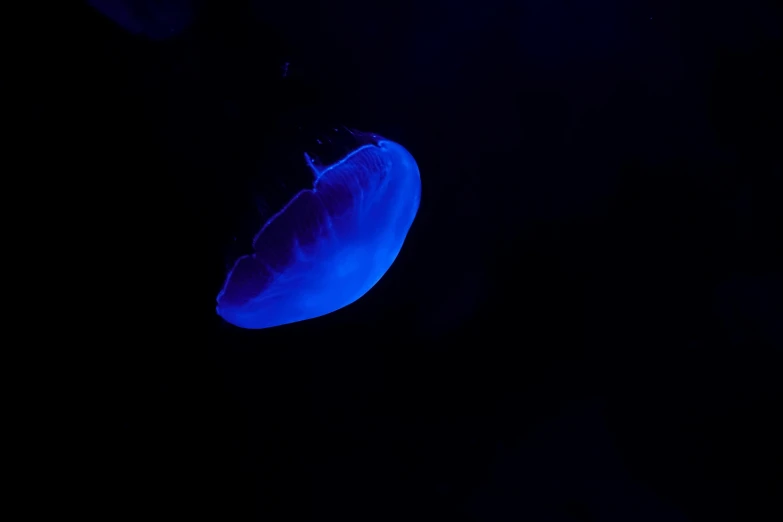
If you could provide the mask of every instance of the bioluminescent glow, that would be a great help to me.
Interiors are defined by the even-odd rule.
[[[217,312],[226,321],[242,328],[261,329],[306,320],[327,314],[353,303],[369,291],[387,271],[397,257],[418,210],[421,194],[421,184],[418,167],[412,155],[400,145],[375,135],[368,135],[372,138],[335,163],[325,167],[319,166],[305,153],[305,157],[315,177],[313,188],[298,192],[283,209],[265,223],[253,241],[253,253],[239,258],[229,272],[217,299]]]

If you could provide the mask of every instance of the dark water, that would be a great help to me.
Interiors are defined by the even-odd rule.
[[[106,435],[106,520],[146,514],[211,520],[646,521],[782,520],[779,458],[783,299],[781,211],[781,9],[770,1],[738,4],[598,1],[260,2],[93,0],[93,6],[74,7],[80,37],[72,52],[44,49],[37,70],[46,80],[32,114],[50,134],[68,139],[73,183],[93,206],[80,227],[105,256],[93,278],[103,287],[83,320],[101,327],[102,357],[94,365],[109,384],[98,392],[112,403],[104,412],[119,423]],[[243,240],[311,180],[301,153],[338,125],[376,133],[403,144],[420,164],[422,205],[398,261],[372,291],[354,305],[320,319],[270,330],[242,331],[221,322],[213,307],[228,262],[247,248]]]

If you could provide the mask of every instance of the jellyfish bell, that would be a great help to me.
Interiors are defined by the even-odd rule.
[[[302,156],[312,175],[310,186],[295,194],[282,209],[262,224],[253,241],[251,253],[239,257],[229,271],[217,299],[217,312],[224,320],[239,327],[257,329],[297,322],[325,315],[353,303],[369,291],[384,275],[396,259],[418,210],[421,193],[419,171],[413,156],[401,145],[375,134],[339,129],[317,140]]]

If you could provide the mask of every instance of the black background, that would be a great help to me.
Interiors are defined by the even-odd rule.
[[[136,14],[122,19],[103,2],[76,8],[72,47],[41,50],[46,100],[31,106],[51,137],[60,135],[69,185],[86,195],[81,228],[102,261],[86,263],[99,287],[89,320],[100,333],[93,370],[102,377],[101,441],[105,519],[194,517],[207,520],[744,521],[783,520],[779,459],[781,328],[781,129],[781,10],[773,2],[705,3],[536,0],[333,2],[124,1]],[[320,319],[268,330],[246,331],[224,324],[214,312],[214,301],[229,261],[243,249],[242,240],[307,182],[301,153],[339,125],[377,133],[405,145],[419,162],[423,187],[421,208],[397,262],[371,292],[355,304]]]

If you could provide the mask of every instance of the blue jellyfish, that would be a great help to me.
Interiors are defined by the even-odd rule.
[[[238,259],[229,272],[217,299],[217,313],[229,323],[243,328],[260,329],[311,319],[333,312],[356,301],[371,289],[389,269],[399,253],[419,207],[421,192],[421,184],[418,167],[412,155],[400,145],[376,135],[351,132],[358,140],[358,146],[329,166],[320,165],[307,153],[305,159],[315,178],[312,188],[300,191],[275,215],[266,222],[253,240],[253,252]]]

